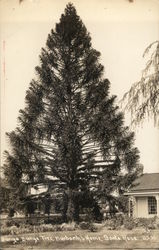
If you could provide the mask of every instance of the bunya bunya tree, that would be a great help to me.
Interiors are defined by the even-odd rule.
[[[97,204],[104,199],[111,199],[114,192],[122,194],[132,182],[141,172],[141,167],[139,163],[139,154],[138,150],[134,145],[134,133],[130,131],[128,127],[124,126],[124,119],[123,114],[115,103],[116,97],[110,95],[109,91],[110,87],[110,81],[104,77],[104,68],[100,62],[100,53],[92,47],[91,38],[89,33],[77,13],[75,8],[72,4],[68,4],[64,12],[61,16],[60,21],[48,36],[45,48],[42,48],[40,59],[40,65],[36,67],[36,77],[31,82],[25,98],[25,108],[20,111],[17,128],[13,131],[7,134],[9,139],[10,147],[10,152],[5,152],[6,158],[4,169],[6,178],[15,191],[20,200],[25,198],[25,192],[22,192],[22,187],[29,183],[34,187],[40,183],[46,184],[55,195],[63,194],[65,204],[64,209],[67,220],[78,220],[80,206],[85,207],[89,196],[90,203]]]

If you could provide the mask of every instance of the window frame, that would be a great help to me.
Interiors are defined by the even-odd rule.
[[[147,198],[148,204],[148,214],[151,215],[157,215],[157,202],[156,197],[152,196],[148,196],[148,200]]]

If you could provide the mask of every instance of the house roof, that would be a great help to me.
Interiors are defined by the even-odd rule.
[[[134,181],[132,186],[129,190],[129,192],[133,192],[144,191],[149,190],[147,191],[159,190],[159,173],[146,173],[144,174]]]

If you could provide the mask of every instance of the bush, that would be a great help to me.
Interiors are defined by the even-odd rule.
[[[98,228],[91,222],[82,222],[79,224],[79,228],[83,230],[88,230],[92,232],[94,232],[98,231]]]
[[[107,220],[106,221],[106,222],[104,226],[109,230],[113,230],[116,229],[116,224],[115,219],[109,219]]]
[[[110,219],[106,226],[107,226],[109,230],[113,230],[118,229],[121,227],[120,221],[118,221],[118,220],[114,218],[115,219]]]
[[[159,229],[159,218],[155,217],[151,218],[134,218],[126,216],[124,216],[120,215],[106,221],[105,226],[106,227],[110,230],[118,229],[123,228],[130,230],[134,229],[132,228],[140,227],[148,229]]]
[[[106,226],[109,230],[113,230],[118,229],[123,225],[124,216],[120,214],[121,215],[116,215],[114,218],[110,219],[107,220],[105,224],[105,228]]]
[[[6,227],[5,225],[1,225],[1,235],[7,235],[11,234],[10,228]]]
[[[97,232],[98,230],[98,229],[93,223],[89,225],[89,229],[88,230],[92,232]]]
[[[35,233],[40,232],[51,232],[60,231],[60,226],[56,225],[48,224],[43,224],[39,226],[35,226],[34,229],[34,231]]]
[[[77,229],[78,227],[76,223],[74,222],[70,223],[63,223],[60,227],[62,232],[63,231],[73,231]]]
[[[4,235],[16,235],[28,233],[32,233],[47,232],[56,231],[60,230],[60,227],[56,225],[46,224],[48,225],[44,224],[43,224],[38,226],[26,225],[22,225],[19,227],[13,226],[9,227],[3,226],[1,228],[1,234]]]
[[[156,217],[148,218],[136,218],[135,221],[136,227],[142,227],[150,229],[158,229],[159,227],[159,218],[155,216]]]
[[[155,216],[157,217],[154,217],[154,224],[157,230],[158,228],[159,230],[159,217]]]
[[[123,221],[124,228],[129,229],[127,230],[132,230],[136,225],[134,219],[131,217],[126,216]]]
[[[90,223],[88,222],[84,222],[84,221],[79,224],[80,229],[84,230],[88,230],[90,226]]]
[[[62,218],[61,214],[55,214],[52,216],[49,217],[51,218],[46,218],[44,219],[44,223],[46,223],[51,224],[49,223],[56,224],[61,224],[63,222],[63,218]]]
[[[10,227],[15,225],[15,221],[11,220],[7,220],[5,223],[6,228],[7,227]]]
[[[4,224],[1,228],[1,234],[4,235],[16,235],[28,233],[33,233],[48,232],[65,231],[74,231],[77,227],[78,226],[74,223],[71,223],[67,224],[63,223],[62,225],[43,224],[39,225],[36,225],[22,224],[18,227],[14,225],[10,226],[12,227],[8,227],[5,225]]]
[[[15,235],[29,233],[51,232],[62,231],[73,231],[79,228],[83,230],[88,230],[92,232],[96,232],[100,229],[95,224],[90,221],[85,221],[81,222],[78,226],[76,223],[72,222],[73,223],[54,224],[54,225],[50,223],[46,224],[34,225],[25,223],[24,221],[19,222],[15,221],[12,219],[2,223],[1,226],[1,234],[4,235]],[[127,216],[117,215],[117,216],[111,219],[106,220],[104,227],[105,227],[110,230],[120,229],[126,228],[124,229],[132,230],[133,228],[140,227],[153,230],[154,229],[159,229],[159,218],[155,217],[151,218],[134,218],[136,219]]]

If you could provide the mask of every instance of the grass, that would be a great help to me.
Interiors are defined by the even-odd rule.
[[[143,229],[125,230],[108,230],[104,228],[98,232],[90,232],[87,230],[83,230],[55,232],[48,232],[40,233],[24,234],[13,236],[1,236],[1,245],[2,249],[8,248],[13,249],[57,249],[80,249],[78,248],[87,249],[110,249],[114,248],[119,249],[131,249],[136,248],[151,249],[159,247],[159,230],[151,230],[147,231]]]

